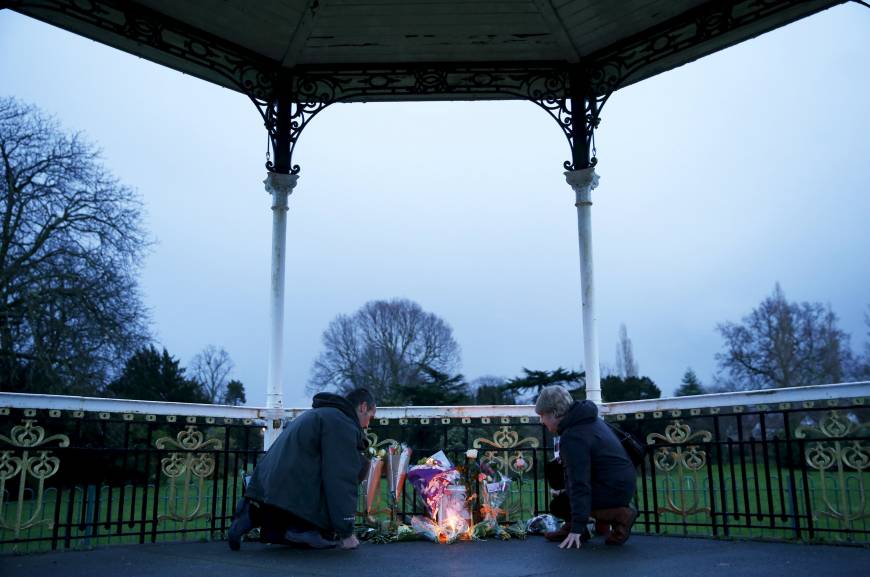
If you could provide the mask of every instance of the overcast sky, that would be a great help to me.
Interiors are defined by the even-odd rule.
[[[613,368],[619,324],[626,323],[640,369],[670,395],[689,366],[709,385],[716,371],[715,354],[723,348],[716,323],[740,320],[780,283],[788,299],[829,303],[857,350],[867,339],[863,319],[870,297],[870,10],[851,2],[617,92],[608,100],[597,136],[600,185],[593,193],[594,256],[601,362]],[[300,182],[289,201],[284,406],[308,406],[305,385],[325,327],[338,313],[352,313],[368,300],[405,296],[449,322],[462,349],[462,371],[469,380],[484,375],[517,376],[523,369],[583,369],[576,211],[573,192],[563,179],[562,162],[571,156],[561,130],[545,112],[528,102],[341,104],[325,109],[305,129],[293,159],[302,166]],[[143,267],[141,283],[156,340],[185,364],[208,343],[226,347],[248,392],[248,405],[264,405],[267,366],[268,300],[271,222],[270,200],[263,188],[266,136],[260,116],[246,97],[5,10],[0,11],[0,94],[38,105],[70,130],[82,130],[102,148],[105,165],[143,197],[154,247]]]

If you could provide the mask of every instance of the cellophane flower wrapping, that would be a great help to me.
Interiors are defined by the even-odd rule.
[[[552,514],[542,514],[529,519],[526,523],[525,529],[528,534],[542,534],[558,530],[560,525],[559,521]]]
[[[442,540],[453,541],[469,533],[472,523],[466,495],[466,487],[462,484],[454,484],[446,487],[445,491],[442,497],[437,518],[438,524],[441,530]]]
[[[410,448],[403,444],[390,446],[385,455],[387,468],[387,477],[393,506],[401,500],[404,485],[412,452]]]
[[[436,519],[441,501],[447,486],[453,484],[458,478],[458,473],[443,453],[439,452],[426,460],[421,464],[410,467],[407,474],[407,479],[414,487],[423,500],[430,518]]]
[[[436,523],[431,519],[427,517],[417,515],[411,518],[411,527],[416,534],[434,542],[439,542],[440,529]]]
[[[382,458],[376,456],[370,460],[368,471],[366,477],[366,514],[370,519],[376,511],[380,493],[381,474],[383,469],[384,463]]]
[[[484,518],[483,522],[492,525],[497,525],[498,517],[503,511],[501,508],[510,493],[511,480],[500,473],[500,481],[482,483],[481,487],[482,499],[482,506],[481,511]]]
[[[418,539],[419,537],[417,533],[411,526],[405,524],[401,524],[397,526],[396,537],[396,541],[409,541]]]

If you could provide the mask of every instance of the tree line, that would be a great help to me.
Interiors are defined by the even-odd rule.
[[[458,370],[460,363],[460,348],[448,323],[431,313],[424,311],[420,305],[407,299],[396,298],[368,302],[352,315],[339,315],[329,324],[322,337],[323,350],[314,362],[308,389],[309,393],[325,390],[344,392],[360,387],[369,388],[383,406],[407,406],[489,404],[497,405],[531,401],[545,385],[563,384],[579,398],[585,398],[585,373],[559,367],[552,370],[535,370],[524,368],[521,375],[511,378],[490,375],[469,381]],[[651,379],[637,374],[630,341],[623,326],[621,348],[623,374],[609,374],[602,379],[602,395],[605,402],[659,397],[662,393]]]
[[[322,337],[323,350],[314,362],[308,392],[327,390],[345,391],[364,386],[373,391],[383,406],[422,405],[507,404],[530,402],[543,387],[557,383],[568,388],[578,398],[585,398],[585,372],[561,368],[546,370],[522,368],[522,375],[510,378],[489,375],[468,382],[459,371],[460,351],[449,324],[410,299],[370,300],[352,315],[341,314],[329,324]],[[865,315],[867,341],[862,352],[853,351],[849,344],[850,336],[838,327],[838,319],[829,306],[818,303],[789,302],[778,283],[771,294],[739,322],[724,322],[715,327],[723,339],[723,351],[716,354],[718,372],[709,386],[704,385],[690,366],[675,393],[676,397],[714,392],[802,386],[870,379],[870,307]],[[602,367],[601,389],[604,402],[659,398],[662,391],[650,377],[640,375],[631,340],[623,323],[619,331],[615,369]]]

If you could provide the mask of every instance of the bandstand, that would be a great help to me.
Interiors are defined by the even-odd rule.
[[[597,0],[266,0],[257,2],[202,0],[179,2],[164,0],[5,0],[1,6],[248,96],[260,112],[271,144],[264,183],[272,199],[273,214],[269,362],[267,389],[268,428],[266,446],[277,432],[284,407],[282,399],[285,236],[289,198],[302,172],[292,158],[301,134],[315,116],[331,104],[345,102],[464,100],[528,100],[552,116],[568,144],[567,159],[557,159],[576,197],[578,225],[584,357],[588,398],[600,402],[591,219],[592,191],[598,184],[595,136],[607,100],[614,91],[843,2],[827,0],[641,0],[626,2]]]

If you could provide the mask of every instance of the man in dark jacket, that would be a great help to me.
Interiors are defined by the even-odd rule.
[[[628,506],[636,490],[636,470],[615,434],[607,424],[599,418],[596,405],[589,401],[576,402],[564,387],[554,385],[543,389],[536,403],[535,410],[541,417],[543,423],[551,432],[560,436],[560,457],[565,469],[566,490],[570,504],[570,519],[563,528],[564,538],[560,548],[580,547],[582,533],[590,517],[594,517],[597,523],[611,525],[611,530],[605,542],[610,545],[621,545],[627,540],[637,513]]]
[[[245,497],[239,504],[229,535],[230,548],[238,551],[242,536],[255,527],[261,527],[261,537],[270,542],[289,542],[317,548],[338,547],[345,549],[355,548],[359,544],[353,532],[358,492],[358,482],[365,446],[364,428],[368,425],[376,410],[374,397],[366,389],[357,389],[344,396],[321,392],[314,397],[312,407],[288,424],[263,458],[258,463],[247,487]]]

